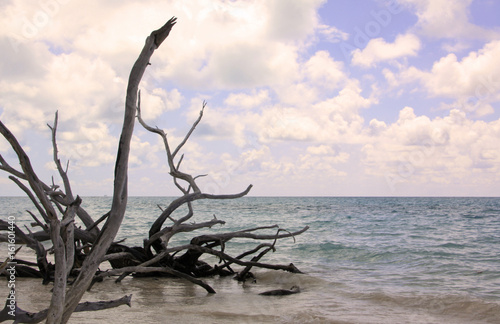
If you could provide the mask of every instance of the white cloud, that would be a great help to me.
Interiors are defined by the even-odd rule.
[[[159,59],[164,66],[159,74],[162,78],[167,78],[176,80],[186,87],[210,89],[238,89],[285,83],[295,79],[298,73],[297,53],[303,41],[308,35],[312,35],[319,24],[316,11],[322,1],[258,1],[251,4],[240,2],[216,2],[212,5],[201,6],[195,2],[187,2],[183,9],[191,14],[187,15],[179,14],[179,21],[185,20],[187,24],[171,35],[172,41],[176,45],[168,55],[159,54]],[[201,9],[205,14],[200,14]]]
[[[487,183],[495,174],[500,176],[500,158],[496,153],[497,139],[500,134],[500,124],[498,120],[493,122],[473,121],[467,119],[465,113],[453,109],[448,116],[431,119],[425,116],[417,116],[411,107],[406,107],[400,111],[398,121],[381,129],[377,135],[377,139],[363,146],[364,160],[367,173],[385,177],[389,186],[394,187],[401,183],[459,183],[470,177],[475,177],[478,182]]]
[[[330,175],[337,176],[343,176],[346,174],[343,172],[339,172],[333,165],[344,164],[349,160],[350,154],[346,152],[340,152],[336,154],[335,150],[333,150],[331,146],[325,145],[320,145],[318,146],[310,146],[306,149],[307,154],[301,154],[299,160],[298,168],[302,170],[314,170],[314,172],[323,172],[325,177],[329,173]]]
[[[216,82],[214,85],[218,87],[237,88],[242,88],[260,86],[271,83],[274,75],[283,75],[283,69],[275,69],[270,63],[269,58],[277,55],[278,52],[276,47],[271,45],[263,46],[261,44],[233,43],[229,45],[222,46],[208,58],[207,66],[200,71],[200,76],[205,76],[204,81],[213,76],[219,76],[212,80]]]
[[[457,41],[455,40],[450,42],[445,42],[442,46],[443,49],[448,52],[453,53],[461,52],[466,50],[469,49],[470,46],[471,45],[463,41]]]
[[[415,10],[418,17],[418,21],[417,26],[426,36],[436,38],[453,38],[462,37],[468,39],[490,39],[498,37],[499,33],[473,24],[469,20],[469,7],[473,0],[397,0],[401,3],[411,6]]]
[[[160,168],[161,161],[157,155],[157,153],[166,154],[159,136],[154,136],[157,137],[157,141],[153,141],[153,144],[147,141],[143,141],[139,136],[133,135],[131,143],[131,155],[130,153],[129,161],[131,168],[143,168],[145,165],[149,168]]]
[[[307,148],[307,152],[314,155],[321,155],[332,154],[334,151],[330,146],[326,145],[321,145],[317,146],[310,146]]]
[[[359,130],[363,120],[360,115],[360,109],[367,108],[372,104],[372,100],[361,95],[362,90],[359,85],[358,81],[350,80],[343,89],[339,91],[338,95],[323,101],[316,105],[318,120],[328,121],[333,123],[328,130],[329,131],[333,132],[331,137],[335,137],[334,133],[338,136],[347,132],[351,135],[354,135]]]
[[[14,75],[7,75],[2,82],[6,86],[0,89],[1,98],[0,103],[4,108],[2,119],[7,120],[15,120],[19,123],[27,125],[31,128],[45,128],[45,123],[52,118],[53,113],[58,109],[61,121],[66,122],[70,120],[75,123],[84,123],[90,120],[100,119],[105,122],[111,120],[117,121],[121,114],[117,114],[117,109],[123,112],[123,107],[115,107],[116,98],[120,97],[124,90],[124,83],[104,61],[98,59],[92,60],[74,54],[70,55],[53,56],[48,62],[38,62],[38,64],[45,65],[47,69],[43,75],[33,75],[15,83],[10,83],[9,79],[18,77]]]
[[[341,41],[345,41],[349,38],[349,34],[344,32],[333,26],[323,25],[319,25],[318,28],[318,32],[326,38],[326,40],[332,43],[337,43]]]
[[[245,133],[247,125],[252,123],[252,113],[247,113],[243,111],[233,110],[228,111],[227,109],[216,107],[208,105],[204,113],[202,121],[197,127],[195,132],[196,136],[202,137],[206,140],[212,141],[219,140],[229,140],[239,147],[246,145],[247,142]],[[199,99],[193,99],[188,114],[188,122],[190,126],[198,117],[201,106]],[[184,136],[182,134],[177,136]]]
[[[352,63],[355,65],[359,65],[365,67],[372,67],[378,62],[396,59],[402,57],[411,56],[415,56],[421,47],[421,43],[418,37],[412,34],[406,34],[404,35],[398,35],[393,43],[388,43],[382,38],[377,38],[370,40],[366,47],[363,50],[357,49],[353,51]]]
[[[267,24],[266,26],[271,37],[287,41],[293,41],[300,40],[313,33],[314,30],[318,23],[318,16],[316,11],[319,6],[325,2],[324,0],[298,0],[294,1],[284,0],[271,0],[269,3],[269,9]]]
[[[332,59],[327,51],[318,51],[306,62],[304,66],[306,77],[316,86],[321,86],[330,89],[334,89],[338,87],[342,81],[346,81],[347,76],[344,70],[343,63]]]
[[[83,125],[76,129],[72,128],[67,125],[61,124],[61,128],[58,132],[57,142],[61,156],[69,160],[73,166],[79,169],[86,167],[95,167],[107,164],[112,164],[115,160],[115,156],[118,139],[110,134],[107,124],[100,122],[87,125]]]
[[[312,140],[315,136],[318,125],[310,113],[296,108],[275,106],[275,107],[267,109],[263,112],[259,119],[259,123],[256,129],[258,130],[260,140],[266,142],[276,140],[296,140],[300,141],[307,140]]]
[[[227,97],[225,101],[224,101],[226,105],[237,107],[246,108],[246,109],[253,108],[262,104],[270,100],[269,94],[269,90],[261,90],[259,92],[254,91],[250,94],[240,93],[232,93]]]
[[[142,116],[145,120],[149,120],[157,118],[166,111],[175,110],[180,108],[182,96],[179,91],[175,89],[169,92],[163,89],[159,88],[155,88],[151,91],[141,91],[141,110]]]
[[[454,100],[453,104],[442,105],[443,108],[447,107],[451,109],[457,108],[464,111],[472,112],[477,116],[481,116],[494,112],[491,103],[500,101],[500,67],[497,62],[497,58],[500,54],[500,41],[490,41],[480,50],[471,52],[460,60],[456,55],[452,53],[445,56],[434,63],[430,71],[421,70],[414,67],[407,68],[402,70],[399,76],[399,81],[403,83],[413,81],[419,81],[427,92],[432,96],[450,98]],[[389,72],[385,72],[386,78],[391,84],[395,84],[395,77]]]
[[[344,163],[348,160],[349,156],[347,153],[341,153],[339,157],[333,156],[328,156],[306,155],[300,156],[298,163],[295,167],[296,171],[295,171],[299,176],[296,178],[307,176],[317,179],[323,178],[326,179],[334,179],[347,176],[347,173],[339,170],[335,167],[335,164]]]
[[[361,89],[358,82],[351,79],[336,95],[318,102],[312,105],[308,104],[302,105],[302,101],[298,100],[296,106],[283,106],[278,104],[265,110],[257,119],[259,123],[248,129],[258,129],[259,138],[263,141],[284,140],[336,142],[346,141],[350,143],[359,141],[363,126],[363,119],[360,115],[360,110],[368,107],[373,103],[372,99],[364,98],[361,94]]]
[[[455,54],[450,54],[440,60],[434,64],[430,73],[426,75],[426,88],[434,95],[440,95],[453,97],[462,96],[476,96],[479,98],[490,96],[496,96],[496,92],[500,89],[500,84],[496,76],[500,74],[500,67],[496,59],[500,54],[500,41],[494,41],[485,45],[484,48],[476,52],[471,52],[459,62]]]
[[[369,131],[370,135],[374,135],[374,136],[378,135],[384,130],[388,127],[387,126],[385,122],[377,120],[378,119],[372,119],[369,123]]]
[[[299,81],[299,82],[287,84],[282,86],[276,87],[272,90],[275,90],[278,97],[279,102],[284,105],[300,106],[303,107],[310,105],[318,101],[320,93],[319,88],[308,82],[304,81]]]

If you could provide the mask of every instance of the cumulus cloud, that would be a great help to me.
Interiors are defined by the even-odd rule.
[[[444,108],[452,109],[456,108],[465,111],[473,113],[477,116],[481,116],[489,114],[493,112],[491,104],[500,101],[500,81],[497,76],[500,75],[500,68],[496,61],[496,57],[500,56],[500,41],[496,40],[485,44],[483,48],[477,51],[472,51],[460,60],[455,54],[451,53],[434,62],[431,69],[427,71],[412,67],[407,68],[402,70],[399,75],[399,81],[403,83],[407,82],[416,81],[420,82],[429,95],[436,97],[450,98],[454,100],[453,103],[441,106]],[[387,81],[392,84],[396,83],[394,74],[389,71],[385,73]]]
[[[270,99],[268,90],[261,90],[257,92],[252,90],[252,94],[240,93],[231,93],[224,101],[226,105],[230,106],[246,108],[253,108],[257,106],[261,105],[266,102]]]
[[[450,54],[440,60],[433,65],[432,70],[429,74],[425,75],[427,88],[433,95],[441,95],[454,97],[461,96],[475,96],[479,98],[490,96],[497,96],[497,91],[500,90],[500,84],[496,77],[500,72],[500,67],[495,60],[500,54],[500,41],[494,41],[487,44],[479,51],[470,53],[459,62],[455,54]]]
[[[361,109],[369,107],[373,103],[372,99],[366,98],[361,95],[361,89],[355,80],[350,80],[336,95],[317,102],[312,105],[301,105],[299,100],[297,106],[284,106],[278,104],[263,111],[257,120],[259,124],[250,128],[258,130],[259,138],[263,141],[284,140],[340,142],[340,141],[355,142],[361,139],[360,135],[362,131],[364,119],[359,114]]]
[[[161,161],[157,154],[160,152],[165,154],[163,145],[160,142],[160,140],[150,142],[144,141],[138,136],[134,135],[131,142],[131,153],[129,161],[131,168],[140,168],[145,166],[145,165],[149,168],[161,168]]]
[[[334,151],[330,146],[326,145],[320,145],[318,146],[310,146],[307,148],[307,152],[314,155],[321,155],[330,154],[334,152]]]
[[[357,49],[352,52],[352,63],[355,65],[359,65],[365,67],[371,67],[379,62],[396,59],[402,57],[415,56],[421,47],[421,43],[418,37],[413,34],[407,34],[403,35],[398,35],[393,43],[387,43],[383,38],[376,38],[369,41],[367,45],[363,50]]]
[[[335,164],[347,162],[349,158],[349,154],[345,152],[341,152],[338,156],[322,155],[323,156],[305,154],[307,155],[301,155],[299,160],[298,169],[305,170],[313,170],[316,172],[321,172],[325,176],[337,176],[342,174],[334,167]]]
[[[169,92],[164,89],[160,88],[155,88],[151,91],[141,91],[141,110],[142,116],[145,120],[149,120],[157,118],[162,114],[167,111],[174,110],[180,108],[182,96],[179,91],[175,89]]]
[[[304,66],[306,77],[316,86],[324,87],[330,89],[334,89],[338,88],[342,81],[346,81],[347,76],[342,62],[333,60],[327,51],[318,51],[306,62]]]
[[[313,34],[319,23],[316,11],[322,1],[277,1],[258,1],[251,4],[240,2],[216,2],[212,5],[201,6],[195,2],[183,3],[184,9],[189,15],[180,14],[179,20],[188,20],[188,25],[183,27],[182,34],[172,35],[172,41],[176,44],[175,51],[167,56],[158,55],[164,65],[159,76],[176,80],[186,87],[212,89],[241,89],[247,87],[256,87],[273,84],[280,84],[294,77],[297,73],[297,52],[301,43],[309,35]]]
[[[318,128],[317,122],[309,112],[297,108],[276,106],[264,111],[259,119],[258,130],[260,140],[266,142],[274,140],[296,140],[300,141],[305,140],[312,140],[315,136],[315,132]]]
[[[298,168],[303,170],[306,169],[330,173],[330,175],[338,176],[342,176],[347,175],[343,172],[338,171],[335,167],[335,165],[342,164],[346,163],[349,160],[350,154],[346,152],[336,152],[331,146],[325,145],[321,145],[317,146],[310,146],[306,149],[307,154],[301,154],[299,159],[300,163],[299,162]]]
[[[271,37],[287,41],[295,41],[303,39],[313,32],[318,23],[318,16],[316,11],[319,6],[326,1],[322,0],[299,0],[295,1],[281,0],[271,0],[268,11],[267,24],[267,28]]]
[[[76,129],[71,129],[63,125],[62,129],[58,132],[58,144],[60,155],[71,161],[72,166],[79,169],[86,167],[96,167],[107,164],[113,163],[115,159],[115,152],[117,145],[118,139],[110,134],[107,125],[101,122],[83,125]]]
[[[369,123],[369,134],[373,136],[377,136],[378,135],[384,130],[388,127],[387,126],[385,122],[377,120],[378,119],[372,119]]]
[[[498,37],[498,32],[492,31],[473,24],[469,20],[469,10],[472,0],[397,0],[403,4],[408,5],[415,10],[418,20],[417,27],[425,36],[436,38],[451,38],[464,37],[468,39],[489,39]]]
[[[419,183],[431,182],[438,183],[458,183],[462,179],[472,176],[488,178],[487,174],[500,174],[500,160],[498,154],[493,154],[496,145],[496,139],[500,134],[499,121],[488,122],[468,120],[465,113],[455,110],[450,111],[448,116],[431,119],[426,116],[417,116],[412,107],[406,107],[400,111],[398,121],[383,128],[379,131],[377,140],[363,146],[364,162],[367,167],[366,172],[386,178],[389,186],[393,188],[398,184],[406,182]]]

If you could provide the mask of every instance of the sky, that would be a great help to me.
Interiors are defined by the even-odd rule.
[[[142,115],[148,124],[166,130],[171,147],[178,145],[198,116],[204,100],[207,104],[202,121],[183,150],[182,170],[199,177],[198,183],[203,192],[219,194],[241,192],[251,183],[253,196],[500,196],[500,1],[488,0],[232,0],[155,1],[79,0],[3,0],[0,5],[0,119],[16,136],[32,160],[39,177],[46,183],[61,183],[53,162],[50,128],[57,110],[59,115],[57,141],[61,160],[68,170],[74,193],[83,196],[112,195],[114,164],[123,115],[127,78],[147,36],[173,16],[178,20],[168,38],[154,54],[140,86]],[[162,140],[136,122],[129,165],[129,196],[174,196],[180,194],[169,175]],[[24,195],[5,173],[0,173],[0,196]],[[12,166],[19,167],[18,160],[3,137],[0,141],[0,153]]]

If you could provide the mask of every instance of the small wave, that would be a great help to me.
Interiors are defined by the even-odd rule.
[[[466,246],[462,244],[452,243],[448,242],[450,243],[446,243],[436,246],[439,248],[446,248],[461,249],[466,248]]]
[[[283,315],[279,319],[279,323],[286,323],[309,324],[309,323],[313,324],[330,323],[328,324],[342,323],[346,322],[334,322],[330,319],[320,315],[316,311],[310,310],[302,311],[296,313]]]
[[[487,213],[500,214],[500,209],[488,208],[483,210],[482,209],[482,213]]]
[[[257,283],[261,284],[278,286],[286,288],[289,288],[294,285],[298,286],[302,288],[307,287],[318,286],[322,286],[331,284],[330,282],[324,279],[317,277],[312,276],[305,274],[296,274],[287,272],[269,271],[261,271],[255,273]]]
[[[491,302],[480,299],[464,294],[454,294],[432,295],[427,294],[417,295],[394,295],[378,292],[376,293],[362,294],[358,297],[384,306],[388,306],[392,307],[396,306],[405,308],[416,314],[420,312],[441,316],[448,318],[455,317],[465,322],[478,321],[489,323],[498,323],[498,318],[500,318],[500,303],[491,301]]]
[[[348,247],[340,243],[327,242],[323,242],[321,243],[304,243],[300,245],[297,249],[301,251],[301,252],[312,253],[321,253],[319,254],[326,253],[330,255],[330,254],[336,251],[348,250],[353,248]]]
[[[464,215],[461,216],[468,219],[483,219],[489,217],[485,215],[468,214],[464,214]]]

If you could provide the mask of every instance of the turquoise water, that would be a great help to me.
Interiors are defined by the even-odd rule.
[[[279,272],[259,271],[256,285],[243,287],[230,281],[211,279],[215,289],[226,293],[230,298],[211,305],[212,299],[208,299],[207,310],[200,306],[191,310],[196,319],[196,313],[208,322],[237,322],[412,323],[500,323],[500,198],[363,198],[318,197],[294,198],[246,197],[236,200],[214,201],[210,200],[198,201],[194,204],[195,215],[193,221],[202,222],[216,217],[227,222],[225,226],[215,226],[212,231],[230,231],[259,226],[276,224],[292,232],[308,225],[311,229],[294,239],[288,237],[277,244],[277,251],[261,261],[287,264],[292,262],[307,275],[290,275]],[[128,245],[141,245],[153,221],[161,213],[157,205],[165,207],[173,198],[145,197],[131,197],[124,222],[117,239],[125,239]],[[304,292],[288,299],[272,299],[273,312],[268,300],[256,299],[255,292],[266,289],[263,285],[282,288],[295,283],[301,284]],[[24,209],[34,210],[25,198],[0,198],[4,215],[15,214],[19,222],[27,220]],[[108,211],[112,199],[105,197],[83,198],[86,209],[96,219]],[[256,242],[235,240],[227,243],[227,251],[234,254],[254,246]],[[225,305],[234,311],[221,313],[214,305]],[[184,244],[193,233],[178,238],[174,243]],[[203,300],[203,292],[197,291],[193,294]],[[136,302],[151,303],[139,297]],[[139,313],[130,310],[132,318]],[[241,300],[252,307],[242,306]],[[211,232],[205,229],[198,234]],[[183,211],[174,217],[185,215]]]

